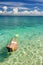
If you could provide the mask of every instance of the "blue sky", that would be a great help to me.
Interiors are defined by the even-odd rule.
[[[31,8],[38,7],[40,10],[43,10],[43,0],[0,0],[0,2],[16,2],[17,4],[19,1],[20,3],[25,3],[25,5],[22,6]],[[12,6],[13,4],[10,4],[9,6],[11,5]],[[2,4],[4,6],[4,3]],[[28,5],[31,4],[31,5]],[[6,4],[6,5],[8,5]],[[27,5],[26,4],[27,4]]]
[[[19,9],[19,11],[27,11],[25,12],[30,11],[34,11],[35,9],[36,13],[38,11],[42,12],[40,11],[43,11],[43,0],[0,0],[0,11],[4,11],[5,7],[6,9],[6,11],[12,11],[15,7]]]

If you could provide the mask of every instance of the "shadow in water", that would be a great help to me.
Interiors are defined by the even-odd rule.
[[[5,46],[4,49],[3,47],[0,51],[0,62],[6,61],[4,60],[6,59],[11,55],[9,55],[7,50]]]

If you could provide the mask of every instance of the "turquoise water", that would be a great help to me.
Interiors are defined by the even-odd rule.
[[[43,65],[43,17],[9,17],[5,16],[7,17],[4,16],[2,17],[0,17],[0,64],[2,65],[6,65],[4,64],[9,65],[15,65],[13,64],[18,65],[27,65],[25,64],[30,65]],[[7,51],[6,47],[8,43],[9,44],[12,38],[14,37],[14,39],[17,33],[19,35],[17,39],[18,43],[18,50],[12,53],[13,54],[9,56],[7,52]]]

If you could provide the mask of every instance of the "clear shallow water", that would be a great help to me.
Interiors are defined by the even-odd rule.
[[[6,65],[4,64],[9,65],[10,65],[10,62],[12,65],[16,64],[14,65],[27,65],[25,64],[30,65],[36,65],[34,64],[39,65],[43,65],[43,17],[0,17],[0,64],[2,65]],[[20,35],[19,36],[17,39],[18,43],[18,47],[19,46],[17,51],[13,53],[11,53],[13,54],[9,56],[7,52],[7,49],[4,47],[8,46],[6,45],[9,44],[12,37],[16,38],[15,37],[16,34]]]

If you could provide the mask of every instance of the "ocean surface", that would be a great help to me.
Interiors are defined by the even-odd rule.
[[[27,16],[23,17],[22,16],[20,17],[6,16],[0,16],[0,65],[43,65],[43,17],[39,16],[34,16],[32,17],[33,16],[25,17]],[[13,52],[10,56],[8,53],[6,47],[10,42],[13,37],[14,37],[14,38],[18,43],[18,50]],[[18,35],[17,40],[15,36]]]

